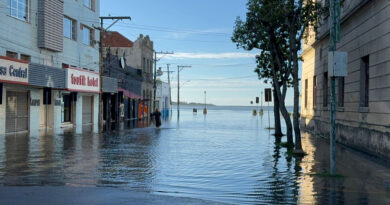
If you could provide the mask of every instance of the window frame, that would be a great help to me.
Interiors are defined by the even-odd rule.
[[[7,0],[6,5],[6,14],[11,17],[25,22],[29,22],[30,12],[29,14],[30,6],[30,0]],[[19,2],[21,2],[24,1],[25,3],[25,16],[21,17],[19,17]],[[16,14],[13,14],[12,9],[13,11],[12,2],[12,1],[16,1]]]
[[[328,72],[324,72],[323,75],[323,107],[326,108],[328,107],[329,101],[329,87],[328,83],[329,81],[328,76]]]
[[[82,39],[82,44],[89,46],[94,47],[94,29],[90,27],[83,24],[81,24],[82,36],[83,36]],[[87,44],[85,41],[85,29],[89,31],[89,41]]]
[[[86,0],[82,0],[82,2],[83,6],[91,10],[91,11],[95,11],[95,0]],[[89,2],[89,4],[85,4],[86,2],[87,1]]]
[[[305,90],[304,89],[305,94],[304,105],[305,108],[307,108],[308,102],[308,79],[305,79],[304,83],[305,82],[304,88]]]
[[[20,59],[26,61],[31,62],[31,56],[26,54],[20,54]]]
[[[71,18],[68,16],[64,15],[63,17],[63,21],[65,21],[65,19],[69,20],[70,21],[72,25],[71,26],[71,38],[65,35],[65,29],[63,29],[63,36],[68,39],[70,39],[76,41],[77,41],[77,21],[75,19]],[[65,22],[63,22],[64,26],[62,27],[65,27]]]
[[[344,106],[344,102],[345,86],[345,78],[343,77],[338,77],[338,96],[337,105],[339,108],[343,108]]]
[[[360,75],[360,104],[359,102],[360,108],[368,108],[369,106],[369,74],[370,60],[369,55],[368,55],[361,58]]]
[[[16,52],[11,51],[7,50],[6,53],[6,57],[12,58],[15,59],[20,59],[18,57],[18,53]]]

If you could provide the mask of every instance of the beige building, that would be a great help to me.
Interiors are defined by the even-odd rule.
[[[141,91],[142,99],[148,107],[150,113],[150,108],[152,107],[153,95],[153,55],[154,51],[153,47],[153,43],[148,35],[144,36],[141,33],[135,42],[129,40],[117,32],[106,32],[104,37],[105,41],[103,42],[110,42],[103,46],[105,47],[103,54],[105,57],[108,50],[109,49],[111,53],[115,54],[119,56],[123,56],[125,60],[126,65],[132,67],[136,69],[142,70],[142,74],[143,78]]]
[[[346,0],[342,8],[341,23],[341,40],[337,45],[337,50],[348,52],[348,77],[336,79],[336,140],[341,143],[360,150],[379,156],[390,158],[390,0]],[[323,23],[317,32],[316,37],[308,40],[303,47],[301,118],[301,128],[308,130],[329,137],[330,83],[327,72],[328,65],[329,35],[329,17],[324,19]]]

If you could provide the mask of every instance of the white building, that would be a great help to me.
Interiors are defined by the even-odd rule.
[[[99,99],[98,95],[100,86],[99,77],[99,53],[96,41],[99,37],[99,31],[94,29],[99,23],[99,0],[82,0],[78,1],[68,0],[13,0],[0,2],[0,67],[0,134],[24,131],[35,131],[46,128],[59,128],[64,126],[73,125],[93,124],[97,129]]]
[[[162,117],[165,118],[169,117],[171,109],[171,95],[170,86],[168,83],[158,80],[156,84],[157,84],[156,97],[157,104],[160,111],[162,113]]]

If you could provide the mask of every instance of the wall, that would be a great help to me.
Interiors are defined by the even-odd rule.
[[[7,50],[15,52],[19,54],[26,54],[31,56],[31,62],[55,67],[62,68],[62,63],[65,63],[79,67],[98,71],[99,54],[97,44],[93,47],[82,44],[82,33],[80,29],[80,23],[84,24],[92,28],[100,25],[99,22],[100,1],[96,0],[96,8],[94,12],[82,5],[82,1],[64,1],[64,14],[77,20],[78,24],[77,29],[77,42],[63,37],[63,52],[53,52],[49,50],[38,48],[38,1],[30,1],[30,9],[29,21],[27,22],[8,16],[6,8],[7,8],[6,1],[0,1],[0,25],[8,29],[0,29],[0,55],[5,56]],[[95,39],[99,41],[99,31],[95,29]]]
[[[337,140],[352,147],[378,155],[390,157],[390,153],[388,150],[390,146],[390,127],[388,123],[390,120],[390,98],[388,94],[390,89],[390,1],[382,0],[373,0],[363,5],[357,4],[354,8],[360,8],[343,20],[341,27],[341,40],[337,46],[337,50],[348,52],[348,75],[345,79],[344,107],[337,107],[336,122],[338,127],[337,134]],[[329,106],[324,108],[323,103],[324,94],[323,85],[324,79],[323,74],[327,69],[327,58],[329,38],[324,37],[310,46],[306,46],[306,49],[302,55],[304,61],[302,65],[302,83],[308,78],[308,107],[304,108],[304,101],[305,97],[304,84],[302,84],[302,104],[301,108],[302,118],[302,125],[307,128],[326,135],[329,128]],[[366,112],[360,109],[360,74],[361,58],[367,55],[370,55],[369,76],[369,110]],[[315,109],[313,107],[313,78],[315,74],[317,77],[317,105]],[[338,94],[337,90],[338,86],[336,82],[336,100]]]
[[[3,83],[3,87],[2,89],[3,93],[2,98],[2,104],[0,104],[0,135],[1,135],[5,134],[6,118],[6,89]]]

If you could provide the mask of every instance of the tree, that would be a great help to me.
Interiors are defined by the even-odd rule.
[[[324,10],[316,0],[248,0],[247,7],[246,22],[243,22],[238,16],[232,39],[239,46],[249,50],[256,48],[261,50],[261,54],[258,57],[258,66],[269,71],[263,73],[263,77],[271,78],[277,94],[282,115],[285,119],[287,128],[289,129],[291,122],[284,104],[287,88],[290,82],[294,89],[294,105],[293,120],[295,139],[295,148],[294,152],[298,154],[303,154],[301,143],[301,136],[299,124],[299,59],[298,53],[301,49],[302,40],[306,38],[308,33],[308,28],[316,29]],[[287,132],[288,142],[293,143],[289,138],[289,134]]]
[[[267,0],[265,5],[262,0],[249,0],[247,4],[248,10],[245,23],[239,16],[236,20],[232,41],[236,43],[237,47],[243,48],[247,50],[260,49],[260,54],[256,56],[257,66],[256,72],[258,72],[260,78],[268,80],[270,79],[277,97],[278,102],[274,101],[280,109],[280,111],[285,121],[287,129],[287,142],[291,145],[293,144],[292,125],[290,117],[285,105],[285,99],[289,82],[291,82],[291,67],[288,66],[286,59],[288,55],[286,47],[280,47],[286,45],[287,35],[286,29],[281,29],[277,27],[283,24],[277,21],[275,14],[269,15],[270,8],[276,12],[280,10],[276,8],[281,4],[275,4],[276,1]],[[277,30],[280,32],[273,32]]]

